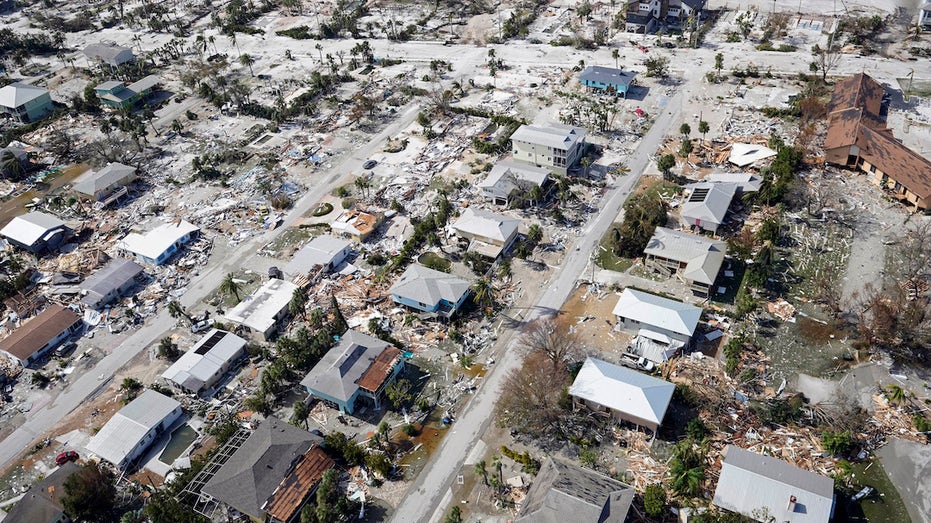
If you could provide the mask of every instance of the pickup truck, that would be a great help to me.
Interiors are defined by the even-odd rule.
[[[628,352],[623,354],[620,363],[625,366],[639,370],[644,370],[651,373],[655,368],[655,364],[651,361],[644,357]]]

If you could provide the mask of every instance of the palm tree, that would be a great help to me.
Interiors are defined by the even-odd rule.
[[[482,460],[474,464],[476,474],[482,477],[483,483],[486,486],[488,486],[488,472],[486,466],[486,461]]]
[[[371,185],[369,181],[366,177],[362,176],[355,179],[354,183],[356,187],[360,189],[360,193],[365,197],[367,197],[367,190]]]
[[[241,289],[240,284],[233,279],[232,273],[228,273],[220,285],[220,289],[221,293],[228,295],[234,295],[238,303],[240,301],[240,297],[239,293]]]
[[[698,124],[698,131],[702,136],[702,141],[704,144],[705,138],[705,134],[710,130],[708,122],[703,120],[700,120]]]
[[[12,151],[8,150],[3,152],[3,154],[0,158],[0,171],[7,173],[10,178],[15,180],[20,178],[24,173],[25,169],[23,164],[18,157]]]
[[[288,306],[289,308],[289,312],[294,316],[300,315],[306,322],[306,306],[308,299],[305,289],[301,287],[297,287],[294,291]]]
[[[616,68],[619,68],[619,50],[615,48],[615,49],[612,50],[612,58],[614,58],[616,63]]]
[[[174,361],[179,356],[179,352],[177,344],[173,342],[170,337],[161,338],[158,348],[158,357]]]
[[[322,64],[324,60],[323,61],[323,56],[322,51],[323,47],[322,44],[318,43],[314,46],[316,50],[318,50],[320,62]]]
[[[493,458],[492,463],[497,473],[498,479],[499,484],[503,484],[502,457],[499,455],[495,455]]]
[[[324,315],[322,307],[314,307],[311,311],[309,317],[309,324],[314,328],[319,329],[323,325]]]
[[[479,306],[488,311],[493,307],[495,298],[495,290],[491,279],[487,277],[482,277],[472,285],[471,289],[473,293],[473,299]]]
[[[177,319],[183,317],[189,321],[191,321],[191,317],[185,310],[183,306],[177,301],[169,301],[167,308],[169,315],[173,318]]]
[[[293,412],[291,420],[292,423],[298,426],[303,425],[306,430],[308,424],[307,420],[309,416],[309,410],[304,400],[297,400],[293,406]]]
[[[240,64],[249,68],[251,76],[255,76],[253,70],[253,65],[256,61],[247,53],[242,53],[239,58],[239,62]]]
[[[895,404],[900,405],[905,402],[907,398],[907,394],[905,390],[901,387],[894,384],[890,384],[885,387],[887,391],[887,395],[889,402]]]

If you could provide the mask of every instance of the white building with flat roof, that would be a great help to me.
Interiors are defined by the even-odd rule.
[[[214,386],[229,369],[236,360],[244,355],[247,341],[227,331],[213,329],[204,336],[186,353],[177,360],[162,374],[162,378],[177,388],[189,393],[208,396],[212,395]]]
[[[137,259],[150,264],[159,265],[166,261],[184,245],[196,237],[200,229],[195,225],[184,220],[179,220],[161,225],[144,234],[132,232],[122,239],[117,245],[118,250],[134,255]]]
[[[183,413],[179,402],[153,390],[146,390],[115,414],[93,437],[86,446],[87,450],[121,470],[125,469],[146,452],[149,446],[175,422]]]
[[[266,340],[271,338],[277,330],[279,325],[289,317],[289,304],[295,291],[299,288],[295,283],[273,278],[267,281],[253,294],[244,298],[238,305],[226,313],[225,319],[248,328],[263,335]]]

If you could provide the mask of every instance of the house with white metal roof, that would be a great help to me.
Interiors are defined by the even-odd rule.
[[[694,333],[701,315],[701,309],[692,305],[641,291],[627,288],[622,293],[613,311],[620,329],[630,333],[670,343],[674,340],[687,346]]]
[[[300,383],[310,395],[334,406],[344,413],[353,414],[360,399],[365,399],[369,406],[380,409],[385,389],[398,375],[404,366],[401,350],[388,343],[355,330],[348,330],[341,338],[339,344],[328,351]]]
[[[34,254],[41,255],[55,250],[71,237],[72,231],[62,220],[50,214],[39,212],[31,212],[13,218],[9,223],[0,230],[0,234],[12,244]]]
[[[115,414],[91,439],[86,447],[91,453],[112,464],[120,470],[125,470],[149,448],[183,413],[179,402],[153,390],[146,390]]]
[[[736,173],[724,172],[712,173],[705,178],[705,182],[718,183],[732,183],[737,185],[737,194],[746,193],[759,191],[762,185],[762,179],[758,174],[739,172]],[[683,187],[687,189],[692,185],[687,185]]]
[[[509,248],[517,238],[520,220],[515,218],[478,209],[467,208],[459,218],[451,225],[451,229],[460,237],[470,241],[468,249],[490,258],[495,259]]]
[[[833,479],[794,466],[780,459],[751,452],[729,444],[724,451],[725,455],[712,503],[723,509],[740,514],[760,522],[825,523],[832,520],[835,504]]]
[[[675,388],[674,384],[631,369],[589,357],[586,360],[569,390],[569,394],[573,399],[574,406],[587,408],[596,412],[604,412],[616,419],[626,421],[654,431],[661,425]]]
[[[523,125],[514,132],[511,137],[513,160],[546,168],[555,173],[565,175],[569,169],[580,159],[586,143],[585,139],[586,129],[558,124],[553,124],[546,127]]]
[[[299,288],[296,284],[272,277],[250,296],[246,296],[239,304],[225,314],[225,319],[248,328],[263,335],[264,339],[269,340],[274,336],[278,329],[289,317],[289,304],[293,296],[294,291]]]
[[[72,186],[74,191],[94,201],[116,200],[110,197],[118,192],[121,196],[127,194],[126,186],[137,178],[136,173],[136,168],[118,163],[110,163],[98,171],[87,173]]]
[[[405,271],[399,279],[388,291],[395,302],[426,313],[434,314],[448,318],[455,314],[464,303],[470,294],[470,282],[453,275],[434,270],[418,264],[412,264]]]
[[[160,265],[168,260],[184,245],[196,237],[200,230],[197,226],[184,220],[177,220],[161,225],[144,234],[132,232],[117,243],[117,250],[134,255],[138,260],[155,265]]]
[[[340,265],[349,255],[352,251],[350,242],[330,235],[322,235],[313,239],[296,253],[284,269],[284,273],[290,277],[310,274],[316,267],[322,268],[325,273],[330,272]]]
[[[486,178],[477,185],[487,199],[497,205],[508,205],[516,190],[526,197],[536,188],[542,189],[550,177],[550,169],[513,161],[499,161],[493,167]]]
[[[82,52],[90,61],[107,65],[111,67],[116,67],[123,64],[132,62],[136,59],[131,48],[104,43],[91,44],[84,48]]]
[[[691,184],[685,188],[687,194],[680,210],[679,215],[684,227],[694,227],[712,233],[718,232],[718,228],[722,225],[737,191],[737,185],[732,183],[715,183],[701,182]]]
[[[93,309],[100,309],[108,305],[118,298],[127,294],[137,283],[136,279],[145,271],[142,266],[130,260],[121,258],[114,258],[102,268],[96,271],[81,283],[80,288],[84,295],[81,300],[82,304]]]
[[[708,297],[714,293],[713,287],[725,258],[727,246],[725,242],[711,239],[707,237],[661,227],[657,227],[644,250],[644,266],[668,277],[675,276],[687,284],[695,296]]]
[[[8,114],[15,120],[21,123],[28,123],[41,119],[54,111],[54,106],[48,90],[43,88],[21,82],[15,82],[0,88],[0,113]]]
[[[247,341],[232,333],[222,330],[212,329],[205,335],[187,352],[176,361],[162,374],[162,378],[172,386],[188,393],[209,397],[215,392],[214,387],[221,379],[235,362],[245,354]]]

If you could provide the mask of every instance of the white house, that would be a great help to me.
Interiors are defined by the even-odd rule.
[[[277,331],[278,327],[289,317],[289,304],[294,293],[299,287],[293,283],[279,279],[273,278],[267,281],[253,294],[244,298],[239,304],[225,314],[225,319],[248,328],[263,335],[266,340],[271,339]]]
[[[0,341],[0,352],[14,362],[27,368],[40,359],[47,353],[77,331],[82,325],[82,318],[71,309],[57,304],[53,304],[31,319],[26,321],[9,335]]]
[[[495,259],[509,248],[517,237],[520,220],[506,216],[478,209],[467,208],[463,213],[450,227],[457,235],[470,241],[469,249],[489,258]]]
[[[511,161],[499,161],[494,166],[487,177],[477,184],[486,199],[497,205],[507,205],[516,190],[526,197],[536,188],[542,189],[549,178],[550,170],[542,167]]]
[[[212,396],[214,386],[230,368],[234,362],[245,354],[247,341],[229,332],[213,329],[204,336],[187,352],[176,361],[162,374],[162,378],[175,387],[189,393],[207,396]]]
[[[701,309],[685,303],[628,288],[623,291],[619,300],[613,311],[619,329],[637,336],[634,341],[634,347],[643,351],[640,355],[647,357],[652,361],[660,363],[673,355],[681,348],[688,346],[696,328],[701,315]]]
[[[511,137],[513,160],[544,167],[555,173],[564,174],[579,160],[585,146],[586,129],[557,124],[544,127],[523,125],[514,132]]]
[[[290,277],[309,274],[316,267],[320,267],[326,272],[330,272],[340,265],[349,255],[352,251],[350,242],[330,235],[323,235],[313,239],[296,253],[285,268],[284,273]]]
[[[93,437],[86,446],[87,450],[112,464],[120,470],[125,470],[149,448],[183,413],[179,402],[153,390],[146,390],[114,415]]]
[[[737,191],[737,184],[727,183],[715,183],[701,182],[688,185],[685,188],[688,194],[680,209],[680,219],[685,227],[697,228],[714,234],[724,222],[732,200]]]
[[[655,378],[640,372],[593,358],[587,358],[569,390],[569,395],[573,397],[574,404],[599,412],[606,412],[616,419],[627,421],[654,431],[661,425],[675,388],[674,384],[661,379]]]
[[[117,197],[124,195],[129,191],[125,187],[137,178],[136,173],[136,168],[118,163],[109,163],[108,165],[96,172],[89,172],[82,176],[80,181],[76,181],[73,187],[74,191],[95,201],[113,200],[112,196],[119,194]]]
[[[35,254],[40,255],[55,250],[71,236],[71,229],[60,219],[52,215],[40,212],[30,212],[13,218],[0,232],[0,236],[6,238],[11,244]]]
[[[163,224],[144,234],[132,232],[125,237],[117,245],[118,250],[134,255],[137,259],[150,264],[159,265],[165,262],[183,246],[194,238],[199,232],[199,227],[184,220],[178,220],[170,223]]]

